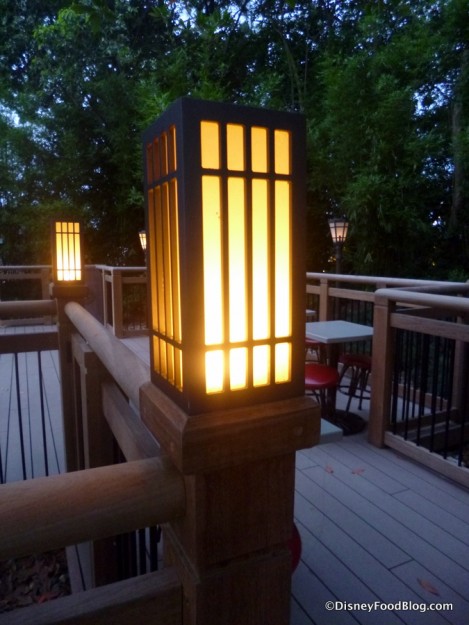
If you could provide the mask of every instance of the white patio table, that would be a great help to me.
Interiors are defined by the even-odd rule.
[[[337,368],[340,354],[340,345],[345,343],[365,341],[373,338],[373,327],[342,320],[333,320],[329,321],[306,322],[306,338],[314,340],[324,344],[328,347],[328,364],[333,367]],[[365,421],[360,417],[351,413],[335,409],[334,416],[334,422],[344,429],[344,434],[351,434],[361,431],[366,425]],[[334,391],[333,401],[335,406],[335,393]]]

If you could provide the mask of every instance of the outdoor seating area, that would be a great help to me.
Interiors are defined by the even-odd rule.
[[[376,625],[469,625],[469,221],[466,216],[469,197],[469,16],[466,0],[372,2],[229,0],[59,0],[50,3],[5,1],[1,21],[0,172],[0,625]]]
[[[456,468],[463,476],[468,469],[448,460],[451,470],[436,473],[440,465],[432,459],[429,467],[421,464],[415,454],[406,459],[402,446],[396,450],[371,444],[377,434],[374,391],[381,378],[375,350],[376,326],[351,321],[351,325],[362,326],[362,337],[355,342],[323,344],[325,359],[314,353],[304,367],[324,367],[333,374],[332,403],[324,406],[343,416],[355,415],[363,425],[359,433],[347,432],[337,421],[321,418],[321,432],[316,444],[296,452],[295,475],[294,519],[301,538],[301,552],[298,565],[292,577],[290,625],[327,625],[335,623],[370,623],[384,613],[389,622],[463,625],[469,608],[467,551],[469,522],[469,489],[451,477]],[[30,336],[31,351],[30,355],[1,353],[2,375],[12,383],[2,386],[0,398],[2,409],[0,458],[3,482],[57,473],[63,469],[64,441],[70,440],[58,406],[60,365],[53,335],[58,339],[56,324],[44,325],[45,315],[39,325],[14,326],[13,322],[0,326],[0,344],[13,350],[13,337]],[[137,359],[130,369],[134,377],[139,366],[144,379],[149,377],[150,354],[148,336],[127,336],[122,339],[99,339],[100,358],[106,358],[116,341]],[[94,352],[76,337],[73,352],[83,392],[89,393],[99,378]],[[102,437],[89,420],[77,459],[91,463],[96,451],[87,447],[94,436]],[[122,425],[111,425],[128,459],[141,457],[129,443]],[[84,334],[87,322],[75,303],[69,311],[79,333]],[[122,401],[105,387],[106,413],[113,423],[115,417],[113,406]],[[75,551],[69,562],[73,572],[79,564],[87,569],[86,551]],[[426,606],[435,603],[443,605],[437,612],[423,612]],[[30,382],[17,390],[13,382],[27,376]],[[119,371],[119,382],[124,388],[130,373]],[[373,354],[357,349],[369,344],[373,334]],[[43,394],[35,392],[35,378],[42,380]],[[129,404],[132,414],[139,401],[135,393]],[[20,608],[0,618],[19,618]],[[391,420],[384,437],[395,436]],[[17,350],[24,349],[25,339],[17,338]],[[148,445],[142,430],[138,435],[141,445]],[[98,321],[91,334],[95,337],[103,321]],[[358,606],[365,603],[375,606],[368,612]],[[399,395],[399,402],[406,404],[406,390]],[[30,417],[37,412],[42,415],[39,423]],[[392,412],[394,399],[390,394],[388,410]],[[135,417],[123,406],[128,418],[133,422]],[[46,342],[44,349],[39,347],[41,334]],[[91,406],[84,394],[80,404]],[[108,338],[113,335],[112,328],[105,331]],[[72,571],[73,587],[78,579]],[[323,310],[319,299],[314,307]],[[150,445],[146,454],[155,454]],[[339,293],[344,299],[346,288]],[[143,550],[150,549],[143,541]]]

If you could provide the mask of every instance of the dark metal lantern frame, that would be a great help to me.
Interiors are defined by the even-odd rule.
[[[290,398],[304,394],[305,271],[305,123],[302,115],[182,98],[176,102],[144,132],[146,222],[150,305],[151,375],[153,382],[171,397],[189,414]],[[256,281],[256,275],[258,188],[263,189],[265,256],[268,260],[265,288]],[[265,328],[260,334],[255,319],[260,290],[267,294]],[[268,355],[263,382],[256,376],[260,354]],[[246,317],[244,336],[235,335],[236,317]],[[219,339],[213,340],[210,319],[220,320]],[[282,331],[279,310],[288,307],[290,315]],[[288,371],[281,369],[279,355],[288,353]],[[216,262],[211,262],[207,248],[215,248]],[[282,295],[281,277],[286,279],[288,291]],[[215,377],[215,390],[207,383],[210,376]],[[237,274],[232,265],[239,259],[241,264]],[[210,374],[208,362],[219,363]],[[255,144],[260,137],[263,146],[260,153]],[[280,264],[282,245],[287,259]],[[281,200],[287,207],[279,217]],[[213,293],[218,294],[213,304],[208,301]],[[236,242],[240,242],[241,252],[235,252]],[[235,275],[240,277],[237,291]]]

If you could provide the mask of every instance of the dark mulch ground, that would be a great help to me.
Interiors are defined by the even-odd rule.
[[[41,603],[70,594],[70,585],[65,550],[58,550],[43,554],[0,562],[0,613],[37,603]]]

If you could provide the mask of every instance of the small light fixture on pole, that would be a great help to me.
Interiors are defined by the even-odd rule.
[[[342,254],[342,250],[347,236],[349,223],[345,218],[333,218],[328,220],[330,230],[335,252],[336,260],[336,273],[341,274]]]
[[[53,225],[53,276],[55,282],[81,283],[83,270],[82,265],[82,230],[79,222],[63,221],[55,221]]]
[[[147,246],[147,242],[146,231],[144,230],[140,230],[139,233],[139,238],[142,250],[145,252],[146,252]]]
[[[70,357],[71,351],[71,324],[64,310],[69,302],[84,300],[88,294],[88,289],[84,281],[83,244],[83,230],[80,222],[69,219],[62,219],[51,222],[52,282],[50,286],[50,296],[56,300],[61,387],[62,407],[63,415],[73,415],[76,408],[73,383],[73,372],[74,364]],[[75,425],[72,419],[64,419],[64,436],[66,465],[68,472],[81,468],[80,464]]]
[[[172,105],[144,134],[145,186],[148,244],[148,263],[151,305],[151,373],[153,383],[171,396],[189,414],[295,397],[304,393],[304,327],[303,318],[305,279],[304,247],[305,185],[304,119],[302,115],[182,98]]]
[[[52,273],[54,296],[59,295],[65,297],[83,297],[86,292],[86,288],[84,284],[83,241],[83,233],[81,224],[76,221],[62,219],[52,222],[52,235],[51,239],[52,257]]]

